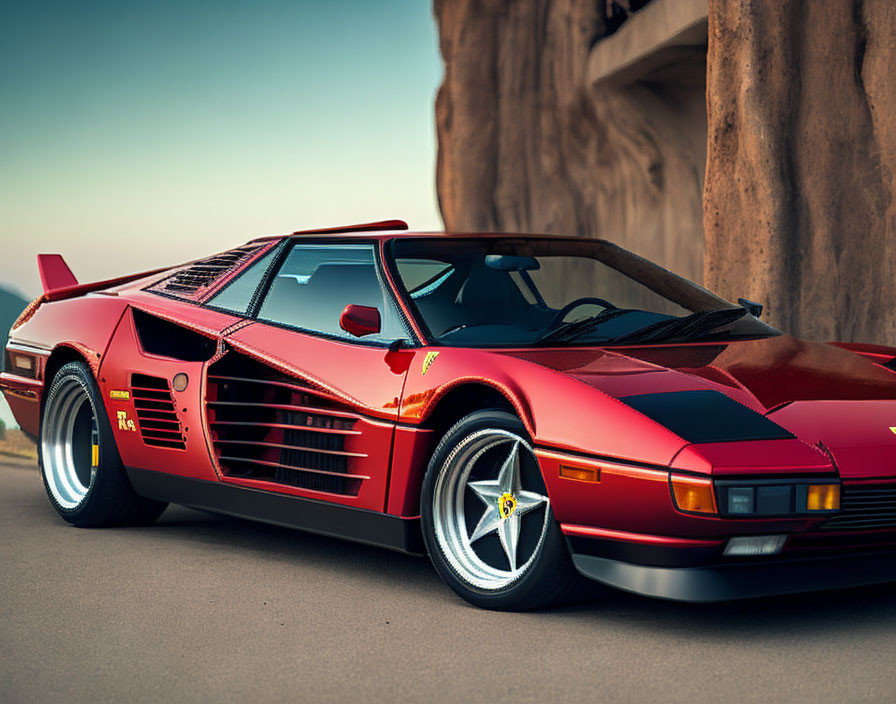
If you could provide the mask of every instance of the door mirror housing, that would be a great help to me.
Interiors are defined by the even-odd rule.
[[[340,327],[347,332],[356,337],[361,337],[372,334],[379,333],[381,329],[381,317],[378,308],[352,304],[348,304],[344,309],[340,317]]]
[[[763,310],[763,305],[744,298],[738,298],[738,302],[740,306],[747,310],[749,314],[757,318],[760,317]]]

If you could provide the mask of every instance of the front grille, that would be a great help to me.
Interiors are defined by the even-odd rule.
[[[852,484],[844,483],[842,488],[840,513],[827,520],[821,527],[822,530],[871,530],[885,528],[896,528],[896,483],[878,484]]]
[[[184,450],[186,445],[172,395],[166,379],[142,374],[133,374],[131,380],[131,392],[142,439],[146,445],[173,449]]]

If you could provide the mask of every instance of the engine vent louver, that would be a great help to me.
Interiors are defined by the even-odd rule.
[[[283,376],[261,364],[232,352],[209,369],[207,391],[207,413],[216,455],[222,472],[227,476],[262,480],[317,491],[353,496],[358,494],[363,480],[369,478],[354,471],[355,460],[366,457],[364,453],[348,451],[346,442],[361,434],[355,427],[358,416],[348,411],[343,402],[325,390]]]
[[[167,279],[151,287],[151,290],[185,298],[194,298],[203,293],[221,277],[240,265],[258,251],[264,244],[250,244],[212,256],[196,262],[179,271]]]
[[[820,527],[824,530],[871,530],[885,528],[896,528],[896,483],[880,484],[852,484],[844,483],[842,488],[841,505],[841,512],[828,520]]]
[[[144,443],[151,446],[182,450],[186,447],[181,425],[167,379],[141,374],[133,374],[131,378],[131,395],[135,408],[140,432]]]

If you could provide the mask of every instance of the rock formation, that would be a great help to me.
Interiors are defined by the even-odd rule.
[[[702,186],[705,157],[705,58],[697,53],[682,72],[680,65],[635,84],[600,91],[590,88],[588,62],[592,40],[604,31],[597,3],[574,0],[434,0],[446,75],[435,104],[438,139],[437,190],[447,230],[523,231],[603,236],[660,262],[690,278],[702,280]]]
[[[896,4],[889,0],[808,0],[782,3],[774,0],[728,0],[710,3],[708,67],[708,159],[705,198],[705,282],[726,297],[742,295],[767,303],[770,319],[778,326],[812,338],[854,340],[896,344],[896,220],[893,201],[896,182],[896,86],[892,73],[896,60]]]
[[[445,228],[566,233],[607,237],[731,298],[743,296],[765,303],[768,321],[790,332],[818,339],[843,339],[896,344],[895,225],[893,198],[896,174],[896,85],[889,73],[896,57],[896,3],[888,0],[709,0],[708,47],[659,40],[654,60],[634,73],[600,77],[594,56],[615,42],[628,50],[651,31],[639,27],[700,6],[699,0],[654,0],[627,20],[613,37],[594,41],[607,32],[600,3],[577,0],[434,0],[446,75],[435,104],[439,145],[437,185]]]

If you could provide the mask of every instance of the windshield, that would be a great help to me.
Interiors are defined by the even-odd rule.
[[[611,243],[595,240],[496,238],[468,239],[404,238],[391,241],[389,250],[402,292],[433,341],[441,345],[482,347],[509,346],[627,344],[769,336],[780,334],[737,306],[676,275]]]

